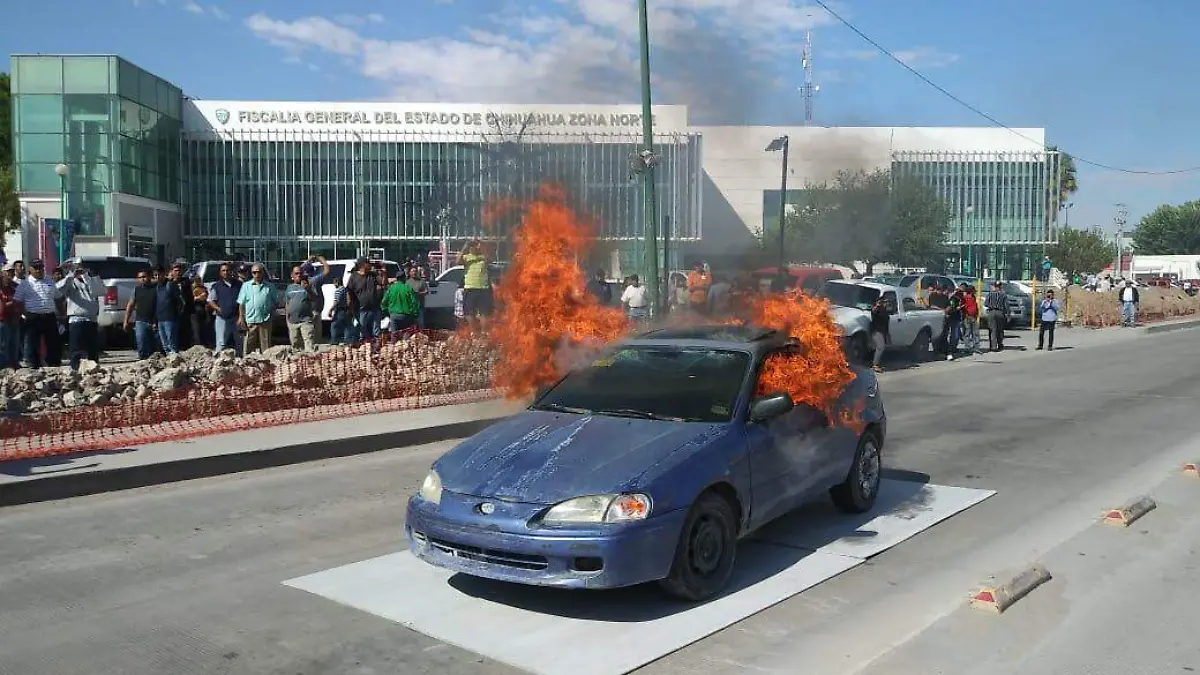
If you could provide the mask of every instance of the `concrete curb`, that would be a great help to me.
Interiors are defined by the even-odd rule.
[[[398,447],[425,444],[470,436],[507,416],[498,415],[482,419],[450,423],[363,436],[349,437],[217,455],[190,457],[177,460],[86,472],[55,474],[0,486],[0,507],[63,499],[170,483],[301,463],[370,453]]]
[[[998,614],[1002,613],[1037,587],[1051,580],[1052,576],[1044,566],[1036,564],[1001,582],[993,579],[983,583],[980,588],[969,598],[969,606]]]
[[[1102,518],[1105,523],[1117,526],[1127,527],[1156,508],[1156,501],[1144,495],[1121,507],[1107,511]]]
[[[1200,327],[1200,319],[1189,319],[1184,320],[1145,325],[1147,326],[1142,327],[1142,331],[1147,334],[1153,334]]]

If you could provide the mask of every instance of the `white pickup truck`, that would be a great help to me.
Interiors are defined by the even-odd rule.
[[[945,316],[942,310],[928,308],[918,301],[915,288],[893,286],[869,282],[842,280],[827,281],[821,293],[832,305],[831,316],[843,331],[848,359],[855,363],[867,363],[874,351],[870,336],[870,309],[881,296],[891,309],[890,335],[891,341],[890,349],[908,349],[916,360],[928,356],[933,338],[942,332]]]

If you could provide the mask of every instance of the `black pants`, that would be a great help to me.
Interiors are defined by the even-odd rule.
[[[1040,325],[1038,344],[1038,349],[1042,349],[1046,344],[1046,340],[1048,336],[1048,347],[1052,350],[1054,346],[1054,334],[1056,325],[1056,321],[1042,321]]]
[[[53,313],[40,314],[32,313],[26,315],[23,333],[25,357],[32,367],[39,368],[43,365],[55,367],[61,366],[62,356],[62,341],[58,331],[59,324],[57,314]],[[45,346],[45,358],[44,365],[41,355],[41,350],[43,342]]]
[[[1006,318],[1004,312],[995,310],[988,310],[987,315],[989,334],[989,347],[991,351],[999,351],[1003,349],[1003,345],[1005,322]]]
[[[69,344],[70,366],[73,370],[78,370],[81,359],[86,358],[93,361],[99,361],[99,337],[98,324],[93,321],[76,321],[68,324],[68,338]]]

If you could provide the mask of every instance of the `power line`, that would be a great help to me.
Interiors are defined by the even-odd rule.
[[[823,0],[811,0],[843,25],[886,56],[901,66],[922,81],[948,98],[997,126],[1035,145],[1040,144],[1035,140],[1010,127],[991,115],[959,97],[938,84],[894,54],[830,8]],[[1070,155],[1076,163],[1127,174],[1146,175],[1172,175],[1199,172],[1200,166],[1172,170],[1156,171],[1131,169],[1113,166],[1074,155]]]

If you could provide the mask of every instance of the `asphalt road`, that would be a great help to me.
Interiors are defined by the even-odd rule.
[[[1184,331],[1144,337],[1063,332],[1059,344],[1077,347],[1052,353],[1017,351],[884,375],[890,422],[887,463],[894,468],[924,473],[937,483],[998,490],[998,495],[851,571],[642,669],[653,674],[707,673],[1074,673],[1126,675],[1193,672],[1200,664],[1189,629],[1198,623],[1190,599],[1197,597],[1196,550],[1200,528],[1200,481],[1170,475],[1184,458],[1200,458],[1200,446],[1187,447],[1195,433],[1200,367],[1195,355],[1200,332]],[[398,549],[404,501],[446,443],[0,511],[0,674],[99,675],[107,673],[467,674],[515,672],[395,624],[283,586],[283,580]],[[965,596],[983,575],[1037,560],[1046,561],[1056,578],[1000,618],[963,608]],[[1128,530],[1091,525],[1100,509],[1149,491],[1160,497],[1161,507]]]

